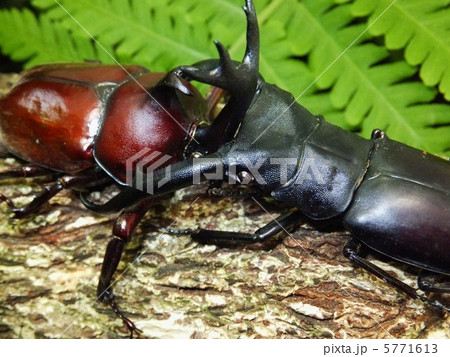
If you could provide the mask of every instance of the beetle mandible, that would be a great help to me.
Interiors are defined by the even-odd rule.
[[[428,298],[423,292],[450,292],[448,280],[450,273],[450,163],[445,160],[389,139],[383,131],[375,129],[369,141],[328,123],[322,117],[313,115],[295,101],[293,96],[274,85],[266,83],[259,73],[259,32],[255,10],[251,0],[247,0],[244,8],[247,18],[247,50],[242,62],[232,61],[227,51],[220,43],[216,43],[220,58],[202,61],[191,66],[182,66],[172,71],[178,76],[224,89],[229,93],[230,99],[212,125],[204,130],[206,140],[200,140],[195,145],[196,157],[170,165],[172,177],[163,187],[152,186],[153,193],[159,195],[192,185],[197,180],[230,181],[255,187],[271,197],[295,208],[251,234],[199,229],[190,233],[193,238],[200,241],[253,243],[263,241],[295,225],[305,216],[316,221],[339,219],[352,237],[345,245],[343,253],[351,262],[399,289],[412,298],[421,300],[438,309],[449,311],[448,307],[436,300]],[[418,291],[360,256],[364,248],[422,269],[429,274],[426,278],[420,275],[418,281]],[[158,182],[164,175],[163,170],[158,170],[142,184],[136,182],[103,205],[97,205],[84,198],[84,203],[93,210],[100,212],[114,211],[146,198],[149,194],[141,190],[149,183]],[[222,142],[216,139],[218,130],[222,133]],[[438,277],[448,281],[437,281]]]

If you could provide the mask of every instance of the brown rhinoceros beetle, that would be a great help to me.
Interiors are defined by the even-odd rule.
[[[129,158],[145,163],[145,167],[161,167],[183,159],[189,152],[189,144],[196,141],[194,136],[199,125],[208,120],[208,110],[206,102],[200,93],[186,81],[181,80],[172,74],[152,73],[142,67],[107,65],[87,63],[42,65],[26,71],[18,83],[7,95],[0,99],[0,141],[10,153],[27,162],[22,168],[0,172],[0,179],[25,177],[54,176],[56,181],[48,185],[26,206],[16,207],[11,200],[0,193],[0,201],[5,201],[10,207],[16,219],[36,211],[64,188],[88,192],[108,183],[117,183],[119,187],[126,187],[127,175],[133,176],[137,164]],[[136,328],[133,323],[119,311],[110,288],[111,280],[119,262],[125,242],[129,242],[137,225],[148,209],[153,205],[154,199],[146,196],[138,203],[127,207],[114,222],[113,229],[114,239],[109,243],[104,260],[97,295],[100,300],[109,303],[116,313],[126,323],[132,335]]]

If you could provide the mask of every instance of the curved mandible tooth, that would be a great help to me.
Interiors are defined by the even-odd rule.
[[[245,54],[242,63],[247,65],[254,71],[258,73],[259,71],[259,53],[260,47],[259,32],[259,28],[255,8],[252,0],[246,0],[246,4],[243,8],[246,14],[247,20],[247,44]]]
[[[195,66],[182,66],[178,67],[177,71],[177,75],[190,81],[193,80],[219,87],[224,88],[227,86],[226,76],[222,74],[223,70],[219,61],[220,60],[208,60],[197,63]]]
[[[220,66],[223,73],[231,74],[234,68],[234,67],[230,56],[228,50],[224,47],[222,43],[218,41],[214,41],[214,43],[218,51],[220,59]]]

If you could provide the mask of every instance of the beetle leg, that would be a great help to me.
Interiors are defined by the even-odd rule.
[[[283,214],[258,230],[254,234],[246,233],[224,231],[206,230],[201,229],[191,234],[192,238],[200,241],[204,243],[210,242],[217,243],[225,243],[229,242],[236,243],[254,243],[263,242],[281,232],[290,229],[294,224],[299,222],[303,216],[299,211],[294,211]]]
[[[117,195],[107,202],[103,204],[98,204],[93,202],[88,199],[86,193],[82,192],[80,194],[80,201],[89,209],[95,212],[102,213],[113,213],[117,212],[138,202],[148,196],[145,192],[135,189],[131,187],[127,187],[120,191]]]
[[[53,174],[56,172],[36,165],[24,165],[22,167],[1,172],[0,173],[0,179],[13,178],[24,178],[42,176]]]
[[[210,87],[210,89],[206,97],[207,107],[208,109],[209,119],[212,120],[217,117],[220,112],[223,108],[222,102],[224,101],[224,97],[226,96],[226,92],[221,88],[215,87]]]
[[[56,181],[49,185],[45,185],[43,190],[38,194],[34,197],[32,201],[26,205],[22,207],[15,207],[12,200],[0,194],[0,201],[5,201],[8,205],[13,213],[15,218],[21,218],[35,211],[48,201],[58,193],[64,189],[72,188],[78,186],[90,184],[97,181],[94,176],[89,175],[85,176],[64,176],[60,178]],[[106,179],[104,177],[97,182],[102,182]]]
[[[158,228],[158,230],[164,233],[166,233],[174,235],[191,235],[196,232],[195,231],[191,229],[181,229],[163,228]]]
[[[434,292],[443,292],[450,293],[450,278],[442,274],[435,274],[431,272],[427,271],[422,271],[419,275],[418,279],[418,283],[419,289],[423,291]]]
[[[139,222],[148,210],[153,204],[154,200],[150,197],[124,210],[114,222],[113,231],[113,237],[107,247],[103,261],[101,273],[97,290],[98,299],[109,304],[115,313],[126,325],[130,332],[130,337],[133,337],[133,331],[140,332],[133,322],[122,313],[117,305],[111,286],[112,284],[111,280],[116,271],[122,255],[124,247],[131,239],[134,232]]]
[[[416,289],[404,283],[386,271],[378,267],[360,256],[360,252],[362,247],[361,243],[352,238],[345,245],[343,251],[344,256],[349,259],[352,263],[374,275],[400,290],[409,296],[414,299],[418,299],[426,303],[435,308],[449,312],[450,312],[450,309],[438,301],[434,300],[430,300],[424,296],[417,293]]]

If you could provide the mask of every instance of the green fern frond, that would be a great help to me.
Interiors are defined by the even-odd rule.
[[[55,22],[48,16],[44,14],[38,18],[30,11],[26,9],[20,12],[16,9],[0,11],[0,23],[2,23],[0,30],[1,47],[4,54],[8,55],[14,60],[19,62],[26,61],[28,67],[49,62],[66,62],[83,61],[89,59],[104,59],[103,51],[98,51],[98,48],[92,42],[88,41],[77,33],[72,33],[63,28],[60,24]]]
[[[429,74],[428,58],[448,59],[448,43],[441,39],[446,9],[444,0],[435,0],[441,7],[417,0],[407,0],[415,4],[414,11],[401,0],[384,14],[368,31],[364,32],[383,7],[391,0],[254,0],[260,24],[261,40],[261,73],[268,82],[274,83],[297,96],[300,103],[316,114],[323,114],[327,120],[351,130],[360,131],[366,138],[374,127],[384,129],[393,138],[435,153],[450,153],[450,106],[442,100],[435,102],[437,89],[433,84],[437,77]],[[31,0],[39,16],[27,10],[0,10],[0,45],[2,52],[19,61],[24,61],[27,67],[41,63],[99,60],[105,63],[140,64],[154,71],[166,71],[178,65],[191,63],[218,56],[211,40],[218,39],[228,48],[233,59],[241,60],[245,47],[245,20],[242,10],[243,0],[95,0],[59,0],[60,7],[54,0]],[[379,41],[374,34],[385,34],[387,43],[399,46],[398,39],[411,29],[395,26],[391,28],[386,19],[392,9],[398,12],[408,8],[411,19],[406,22],[422,40],[425,31],[430,37],[429,47],[405,41],[407,60],[410,52],[417,58],[423,55],[421,69],[422,81],[417,77],[418,67],[399,58]],[[419,1],[435,25],[420,33],[420,26],[424,27],[426,15],[417,14]],[[445,74],[438,79],[442,92],[446,87]],[[388,23],[379,25],[382,20]]]
[[[363,23],[352,24],[353,18],[349,3],[336,6],[332,0],[305,0],[301,2],[302,9],[300,15],[295,17],[295,24],[290,30],[303,35],[297,37],[296,49],[303,55],[308,55],[308,63],[317,80],[317,85],[322,89],[330,89],[330,98],[334,107],[344,110],[346,123],[355,130],[362,130],[363,136],[368,136],[373,128],[379,128],[387,131],[390,135],[411,145],[435,152],[441,150],[442,146],[431,137],[422,133],[433,124],[430,117],[424,116],[418,120],[411,118],[419,113],[415,108],[430,102],[435,98],[436,90],[419,82],[399,83],[411,80],[417,69],[402,61],[382,63],[390,56],[387,50],[371,41],[371,36],[366,33],[367,25]],[[450,106],[439,121],[449,125]],[[435,104],[427,104],[426,109],[433,111]],[[361,39],[355,44],[351,43],[361,35]]]
[[[205,53],[198,50],[200,42],[196,36],[188,36],[194,27],[189,25],[184,27],[184,32],[179,31],[180,26],[172,26],[172,19],[182,19],[177,6],[171,6],[168,0],[141,1],[103,0],[94,1],[86,0],[73,1],[61,0],[58,5],[54,1],[40,0],[34,0],[33,4],[48,14],[54,21],[59,23],[68,31],[82,33],[87,38],[93,38],[103,46],[107,45],[113,51],[107,50],[110,57],[107,62],[112,63],[116,60],[121,63],[138,63],[154,70],[164,70],[179,63],[179,58],[186,58],[187,63],[204,58]],[[196,38],[194,47],[190,38]],[[159,60],[164,56],[164,62]]]
[[[397,0],[388,11],[382,15],[370,29],[371,33],[376,36],[384,35],[387,48],[392,49],[405,49],[405,57],[408,63],[421,66],[420,76],[425,84],[429,86],[439,85],[439,90],[444,94],[446,99],[450,101],[450,0],[435,0],[431,1],[415,0]],[[370,16],[369,22],[373,22],[394,0],[358,0],[353,4],[352,13],[357,16]]]

